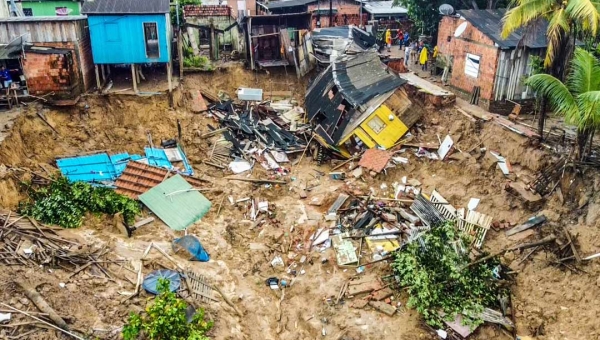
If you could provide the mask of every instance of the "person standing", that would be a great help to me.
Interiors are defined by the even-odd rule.
[[[407,42],[406,44],[405,51],[404,64],[408,67],[411,53],[412,49],[412,48]]]
[[[4,87],[8,91],[12,83],[12,79],[10,75],[9,70],[4,66],[2,66],[0,70],[0,80],[1,80]]]
[[[403,33],[401,29],[400,29],[397,31],[396,40],[399,46],[399,49],[402,50],[403,44]]]
[[[389,29],[387,29],[385,35],[385,41],[387,45],[387,49],[389,53],[391,51],[391,47],[392,39],[391,30]]]
[[[422,46],[419,59],[419,62],[421,66],[422,71],[427,71],[428,52],[428,51],[427,47],[423,46]]]
[[[403,36],[404,46],[410,46],[408,45],[409,43],[409,35],[408,31],[405,31]]]

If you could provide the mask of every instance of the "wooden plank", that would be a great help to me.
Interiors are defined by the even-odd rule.
[[[379,311],[389,316],[393,316],[396,312],[396,308],[384,302],[378,301],[371,301],[370,300],[369,305]]]
[[[506,236],[510,236],[515,234],[521,232],[539,225],[545,222],[547,218],[543,215],[538,215],[540,216],[535,216],[530,218],[524,223],[511,229],[505,232]]]

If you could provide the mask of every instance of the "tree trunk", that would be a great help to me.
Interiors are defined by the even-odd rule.
[[[540,136],[540,141],[544,141],[544,127],[546,115],[547,106],[547,102],[545,97],[544,95],[541,99],[540,104],[540,114],[538,122],[538,133]]]
[[[589,139],[590,134],[591,130],[589,129],[585,129],[581,130],[577,130],[577,152],[576,159],[580,161],[582,161],[585,157],[585,151],[588,139]]]

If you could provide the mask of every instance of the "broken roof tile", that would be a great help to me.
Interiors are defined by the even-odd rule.
[[[385,167],[393,155],[388,151],[376,149],[367,149],[359,162],[359,166],[374,171],[378,173],[382,171]]]
[[[127,164],[127,166],[115,183],[116,187],[117,187],[116,192],[127,196],[133,199],[138,199],[138,196],[144,193],[150,189],[161,183],[166,179],[176,174],[165,169],[154,166],[147,165],[140,162],[132,161]],[[189,184],[195,187],[199,187],[204,183],[199,179],[188,176],[182,176]]]

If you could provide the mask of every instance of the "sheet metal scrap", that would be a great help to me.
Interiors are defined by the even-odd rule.
[[[418,194],[415,198],[410,208],[426,225],[430,227],[434,227],[443,223],[447,220],[432,202],[427,199],[421,194]]]
[[[283,151],[287,153],[291,153],[304,150],[306,146],[305,142],[299,137],[303,132],[307,131],[308,125],[303,128],[296,127],[296,131],[290,133],[290,127],[279,113],[266,105],[251,106],[247,105],[239,105],[229,101],[221,103],[214,104],[209,107],[209,111],[216,116],[219,120],[221,128],[228,128],[223,133],[224,139],[232,144],[232,151],[231,156],[242,158],[253,148],[269,149]]]

